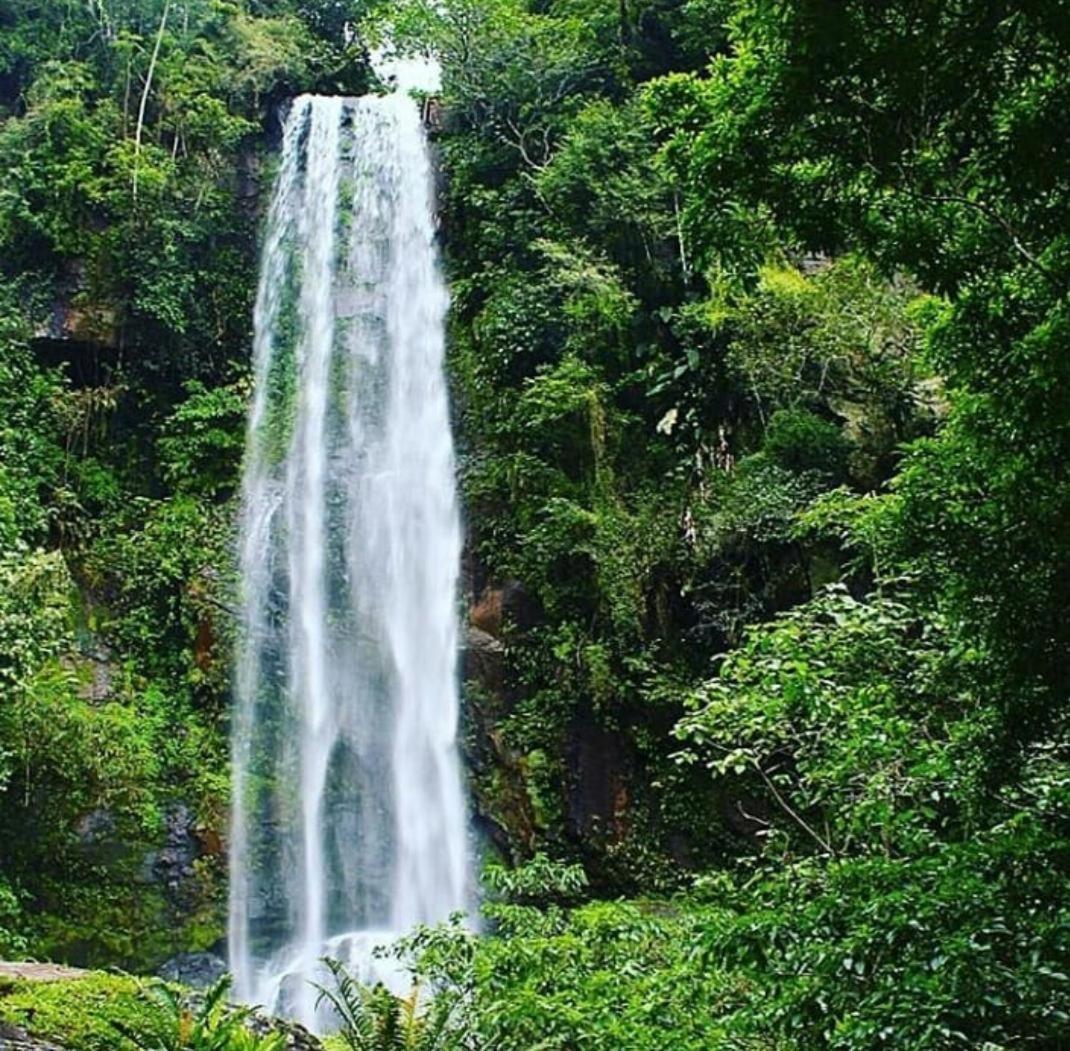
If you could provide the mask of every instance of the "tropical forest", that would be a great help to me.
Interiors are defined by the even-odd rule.
[[[44,1051],[1070,1051],[1070,2],[1045,0],[0,0],[0,1050]]]

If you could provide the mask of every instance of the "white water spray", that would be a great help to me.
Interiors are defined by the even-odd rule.
[[[236,687],[229,950],[237,997],[320,1028],[313,982],[323,979],[321,956],[340,958],[365,979],[390,979],[390,967],[371,951],[419,923],[442,921],[467,906],[470,884],[466,815],[457,747],[456,591],[461,542],[443,361],[446,294],[435,255],[430,165],[416,104],[401,95],[356,100],[303,96],[295,100],[285,126],[279,173],[267,225],[254,322],[254,398],[250,414],[241,533],[242,631]]]

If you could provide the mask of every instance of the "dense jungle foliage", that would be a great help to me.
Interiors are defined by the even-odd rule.
[[[139,965],[218,941],[225,876],[222,834],[228,795],[226,728],[229,661],[232,498],[240,469],[263,164],[277,125],[276,104],[301,90],[361,92],[369,79],[364,51],[341,42],[339,17],[331,5],[120,2],[12,1],[0,6],[0,456],[0,910],[0,955],[26,951],[89,963]]]
[[[0,952],[148,969],[172,952],[217,944],[224,884],[232,529],[243,434],[256,237],[280,103],[299,90],[358,93],[372,86],[366,50],[381,37],[440,57],[444,90],[429,111],[441,178],[442,239],[453,301],[450,354],[468,542],[469,607],[465,739],[475,811],[486,845],[484,927],[416,931],[403,950],[417,985],[405,1001],[346,981],[336,991],[347,1047],[536,1051],[1070,1047],[1070,619],[1070,166],[1070,8],[1061,0],[381,0],[188,0],[0,0],[0,452]],[[0,1017],[27,1018],[7,996]]]

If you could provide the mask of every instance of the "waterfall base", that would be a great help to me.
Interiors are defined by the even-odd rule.
[[[324,958],[340,962],[353,978],[366,986],[382,985],[398,996],[407,995],[411,986],[411,977],[391,953],[403,933],[384,930],[363,930],[330,937],[315,954],[284,950],[266,964],[256,978],[252,999],[271,1015],[297,1018],[313,1031],[324,1032],[336,1027],[336,1019],[328,1001],[319,1002],[322,988],[333,989],[333,977],[323,962]]]

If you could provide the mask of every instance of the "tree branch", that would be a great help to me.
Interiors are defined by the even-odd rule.
[[[936,203],[956,203],[971,208],[999,226],[1007,236],[1013,247],[1021,256],[1050,282],[1057,287],[1061,287],[1061,283],[1056,276],[1025,244],[1011,223],[991,207],[960,194],[924,194],[913,191],[907,191],[917,198]]]
[[[836,852],[829,841],[822,837],[801,815],[796,812],[784,798],[764,770],[759,762],[755,760],[754,765],[758,773],[778,804],[792,819],[802,829],[832,857],[836,857]]]

